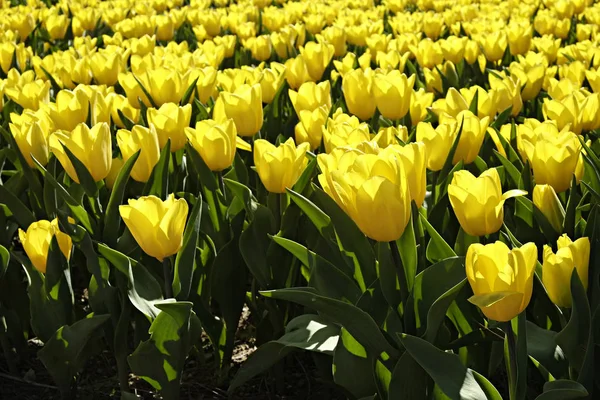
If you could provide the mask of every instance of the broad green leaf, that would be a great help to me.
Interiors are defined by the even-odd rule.
[[[92,198],[98,196],[98,188],[91,174],[85,165],[63,144],[63,148],[67,156],[71,162],[76,173],[80,184],[83,188],[88,196]]]
[[[544,392],[535,399],[538,400],[567,400],[588,398],[589,394],[585,387],[579,383],[571,380],[562,379],[544,383]]]
[[[27,230],[27,229],[32,223],[36,221],[35,217],[28,207],[16,196],[8,190],[2,185],[0,185],[0,203],[5,204],[12,214],[15,220],[23,230]]]
[[[420,219],[424,226],[430,237],[430,240],[427,246],[426,255],[428,260],[432,262],[436,262],[441,261],[447,258],[456,256],[456,254],[452,248],[441,236],[429,222],[426,217],[422,216]]]
[[[262,288],[268,288],[272,287],[272,276],[269,261],[268,263],[267,253],[270,242],[269,235],[274,235],[277,230],[274,217],[269,209],[259,204],[254,214],[254,219],[250,224],[242,233],[240,237],[239,248],[246,264]]]
[[[292,201],[294,201],[307,216],[325,239],[332,239],[334,236],[334,231],[333,233],[331,218],[311,201],[302,195],[290,189],[286,189]]]
[[[562,376],[566,370],[567,365],[564,353],[561,347],[556,344],[556,337],[557,333],[553,331],[541,328],[530,321],[527,321],[527,344],[528,354],[544,366],[553,376]]]
[[[179,300],[188,299],[192,291],[192,281],[195,268],[196,250],[199,237],[202,205],[202,197],[199,195],[193,208],[187,223],[187,226],[184,233],[182,246],[176,256],[174,268],[174,276],[172,285],[173,291],[173,295]]]
[[[149,179],[145,186],[143,191],[145,195],[153,195],[165,200],[169,192],[169,167],[171,159],[171,142],[169,138],[166,144],[161,151],[159,161],[154,167]]]
[[[3,277],[7,270],[10,259],[10,255],[9,252],[4,246],[0,245],[0,279]]]
[[[229,179],[225,178],[224,183],[227,187],[233,194],[233,195],[241,200],[243,204],[249,219],[253,218],[255,212],[260,205],[253,194],[250,188],[245,185],[234,180]]]
[[[359,354],[355,346],[359,346],[349,333],[343,327],[340,332],[340,338],[334,352],[332,369],[334,382],[338,385],[342,387],[355,398],[362,398],[376,394],[377,389],[373,372],[373,359]]]
[[[432,385],[431,379],[426,372],[414,359],[409,352],[405,351],[400,358],[393,370],[389,388],[389,392],[388,399],[427,399]]]

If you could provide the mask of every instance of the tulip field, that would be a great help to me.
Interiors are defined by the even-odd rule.
[[[87,0],[0,0],[0,399],[226,399],[376,399],[559,400],[600,398],[600,4],[592,0]],[[187,388],[195,383],[208,390],[194,396]],[[316,395],[314,382],[328,389],[327,395]],[[106,394],[93,389],[101,381]],[[240,345],[250,349],[239,358]]]

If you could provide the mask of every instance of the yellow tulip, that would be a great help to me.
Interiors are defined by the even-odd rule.
[[[535,243],[528,243],[519,248],[511,250],[502,242],[498,241],[492,244],[484,245],[477,243],[469,246],[466,257],[466,275],[474,294],[468,301],[478,306],[487,318],[502,322],[509,321],[521,313],[528,306],[532,293],[533,281],[537,258],[537,249]]]
[[[594,93],[596,93],[600,92],[600,71],[591,69],[593,70],[587,70],[585,71],[585,75]]]
[[[199,100],[202,104],[206,104],[214,91],[217,80],[217,70],[213,67],[209,66],[204,68],[191,70],[188,76],[188,80],[186,85],[186,89],[198,78],[196,85],[196,94]],[[190,99],[190,103],[194,101],[192,97]]]
[[[483,236],[497,232],[502,226],[504,214],[503,209],[504,202],[509,198],[526,194],[523,190],[512,190],[502,194],[500,178],[496,169],[492,168],[485,171],[477,178],[466,170],[461,170],[454,173],[453,178],[448,188],[448,194],[452,207],[463,230],[468,234],[474,236]]]
[[[285,66],[287,70],[286,79],[291,89],[297,90],[303,83],[313,80],[309,74],[307,66],[303,56],[300,55],[295,58],[290,58],[285,62]]]
[[[281,144],[277,147],[263,139],[259,139],[254,142],[254,163],[258,174],[263,184],[268,191],[272,193],[285,193],[286,188],[292,188],[303,172],[307,164],[306,152],[309,150],[309,143],[302,143],[297,146],[294,143],[293,139],[289,138],[286,142]]]
[[[345,55],[347,51],[346,40],[346,32],[342,27],[334,25],[329,27],[325,28],[321,33],[323,40],[319,40],[325,42],[326,42],[334,46],[334,57],[341,57]],[[319,39],[319,36],[316,37]]]
[[[569,79],[563,79],[559,80],[552,78],[548,82],[549,84],[548,93],[553,100],[557,100],[559,101],[565,98],[571,94],[575,91],[579,90],[580,85],[573,81]]]
[[[376,60],[376,56],[379,52],[383,52],[387,50],[389,42],[390,42],[392,35],[388,35],[375,33],[370,36],[366,38],[366,42],[371,58],[370,62]]]
[[[221,92],[214,106],[213,117],[216,122],[223,122],[231,118],[235,122],[237,133],[241,136],[253,136],[261,129],[263,122],[262,93],[260,84],[249,85],[245,84],[237,88],[234,93],[226,92]]]
[[[557,245],[558,249],[555,254],[550,246],[545,244],[543,254],[542,280],[545,287],[552,302],[561,307],[572,307],[572,300],[570,282],[573,270],[576,270],[585,290],[588,286],[588,273],[590,253],[590,240],[586,237],[579,238],[574,242],[564,233],[558,240]]]
[[[465,60],[468,64],[472,65],[473,64],[478,60],[478,56],[480,55],[480,48],[479,43],[473,40],[469,40],[465,46]]]
[[[478,155],[486,133],[489,122],[489,117],[479,118],[470,111],[468,109],[463,111],[459,112],[456,118],[456,124],[460,127],[462,124],[462,133],[452,161],[455,164],[462,160],[466,164],[474,162]]]
[[[56,102],[49,105],[49,114],[53,121],[57,129],[72,131],[77,125],[86,121],[88,116],[90,105],[89,99],[84,91],[80,90],[71,91],[69,90],[61,90],[56,96]]]
[[[286,73],[286,67],[282,64],[271,62],[271,68],[265,68],[263,71],[262,78],[260,82],[262,93],[262,101],[266,104],[270,104],[281,87],[284,81]]]
[[[397,144],[389,146],[380,152],[381,155],[394,154],[399,157],[406,175],[408,183],[410,196],[412,200],[416,203],[417,207],[421,207],[424,201],[426,194],[426,154],[425,145],[421,142],[417,142],[401,146]]]
[[[135,123],[139,121],[140,115],[140,110],[132,105],[125,96],[116,93],[112,93],[107,96],[111,98],[111,117],[116,126],[120,128],[126,128],[118,112],[119,110],[130,120]]]
[[[410,108],[411,124],[416,125],[427,117],[427,109],[433,104],[434,94],[427,92],[422,88],[417,91],[413,91],[411,97]]]
[[[117,143],[125,162],[139,150],[141,150],[140,154],[131,171],[131,177],[138,182],[147,182],[155,166],[158,162],[160,158],[160,150],[158,136],[153,125],[148,128],[136,124],[131,131],[124,129],[117,130]]]
[[[430,122],[419,122],[416,128],[416,141],[424,143],[426,149],[427,159],[427,168],[433,171],[438,171],[442,169],[456,136],[457,124],[449,122],[440,124],[434,129]]]
[[[156,38],[161,41],[168,41],[173,39],[175,32],[175,26],[173,20],[167,15],[155,15],[152,21],[156,28]]]
[[[21,87],[6,87],[4,91],[7,97],[25,109],[28,109],[36,111],[40,108],[40,104],[47,104],[49,101],[49,93],[51,85],[49,81],[36,80],[36,81],[26,83]]]
[[[70,21],[66,14],[60,15],[49,15],[45,21],[45,27],[51,39],[55,40],[58,39],[63,39],[67,31]]]
[[[20,151],[31,168],[35,168],[35,164],[33,161],[33,157],[44,166],[49,162],[49,148],[48,139],[49,133],[39,121],[33,121],[28,123],[24,123],[20,125],[16,125],[12,123],[9,124],[10,129]]]
[[[400,158],[392,154],[365,154],[357,150],[349,149],[337,149],[334,153],[326,155],[320,153],[317,157],[318,164],[322,173],[318,177],[320,183],[324,190],[346,213],[357,225],[365,235],[374,240],[382,242],[394,241],[400,238],[406,227],[410,218],[410,190],[403,164]]]
[[[382,73],[375,73],[374,80],[373,92],[375,99],[376,105],[382,115],[386,118],[397,120],[403,117],[408,113],[410,106],[410,101],[416,76],[411,74],[410,78],[396,70],[392,70],[386,74]]]
[[[426,68],[431,69],[438,65],[442,63],[444,56],[440,44],[431,40],[432,39],[427,38],[419,42],[417,46],[411,45],[409,47],[412,53],[416,58],[418,63],[422,68]]]
[[[185,134],[191,145],[200,155],[208,167],[213,171],[221,171],[231,166],[235,157],[236,151],[237,132],[236,127],[232,119],[219,123],[213,120],[203,120],[197,122],[195,128],[185,128]]]
[[[122,69],[123,62],[122,57],[126,57],[118,53],[98,52],[92,55],[90,59],[90,67],[94,78],[97,83],[112,86],[116,84],[118,80],[118,76]]]
[[[380,148],[385,148],[392,145],[398,145],[400,140],[405,144],[408,140],[408,131],[407,127],[401,125],[397,127],[393,126],[384,128],[380,128],[378,132],[372,139]]]
[[[423,22],[423,31],[427,37],[433,40],[437,40],[443,30],[445,26],[444,15],[433,12],[428,12],[424,15]]]
[[[174,103],[165,103],[159,109],[149,108],[147,111],[147,119],[149,124],[153,124],[158,135],[160,149],[164,147],[169,139],[171,140],[170,151],[175,152],[185,147],[186,137],[184,131],[189,126],[192,112],[192,108],[190,104],[180,107]]]
[[[257,37],[251,37],[247,39],[243,42],[243,46],[251,52],[253,58],[258,61],[264,61],[268,60],[271,56],[271,52],[272,48],[271,41],[269,35],[261,35]]]
[[[490,88],[495,92],[495,97],[497,105],[497,110],[499,114],[512,106],[512,111],[511,116],[516,117],[520,112],[523,105],[521,94],[521,85],[523,83],[510,77],[504,77],[501,79],[491,73],[489,75]]]
[[[309,142],[311,151],[317,149],[321,143],[323,134],[322,127],[326,124],[328,116],[328,108],[324,105],[323,105],[312,111],[305,109],[300,111],[299,116],[299,122],[295,127],[295,137],[296,143],[300,143]]]
[[[178,71],[162,67],[149,71],[147,71],[145,75],[140,77],[140,79],[150,94],[156,105],[160,107],[162,105],[170,102],[175,103],[179,103],[187,87],[184,87],[182,80],[181,75]]]
[[[331,108],[331,96],[330,91],[331,89],[329,81],[325,81],[318,84],[311,82],[303,83],[300,87],[297,92],[293,90],[288,90],[288,94],[298,117],[303,110],[313,111],[324,105],[328,113]]]
[[[520,64],[513,62],[509,68],[512,77],[519,81],[521,85],[525,84],[521,90],[522,100],[527,101],[531,100],[537,97],[542,87],[546,68],[541,63],[527,70]]]
[[[534,187],[533,194],[533,203],[542,213],[557,232],[562,232],[563,228],[563,222],[565,214],[565,211],[557,195],[552,186],[545,184],[539,184]]]
[[[345,55],[341,61],[337,60],[333,60],[334,67],[342,77],[347,73],[355,69],[356,61],[356,54],[350,52]]]
[[[47,262],[50,244],[55,236],[61,251],[68,261],[70,258],[72,244],[72,240],[70,236],[60,231],[57,218],[52,221],[42,220],[33,223],[28,227],[26,232],[19,228],[19,239],[28,257],[36,269],[42,273],[46,273]]]
[[[58,131],[52,134],[49,139],[49,147],[73,181],[80,183],[77,173],[65,150],[65,147],[84,165],[91,175],[93,179],[97,182],[105,178],[110,171],[112,158],[112,150],[110,129],[107,123],[101,123],[94,126],[90,129],[85,123],[80,123],[72,132],[64,131]]]
[[[369,69],[363,71],[360,69],[356,69],[345,74],[342,81],[342,89],[348,110],[362,120],[368,120],[374,115],[376,106],[373,85],[373,71]]]
[[[502,30],[498,30],[481,36],[478,39],[482,47],[483,53],[488,61],[495,62],[501,59],[504,55],[506,48],[508,44],[508,40],[506,32]]]
[[[513,56],[527,53],[531,45],[531,41],[533,33],[532,27],[529,23],[525,24],[515,23],[511,23],[507,26],[506,30],[510,51]]]
[[[573,94],[571,94],[560,100],[550,100],[546,98],[542,107],[542,111],[545,119],[555,121],[559,129],[568,129],[576,134],[581,133],[582,125],[582,118],[583,114],[580,111],[580,107],[579,102]]]
[[[325,70],[331,61],[335,51],[334,47],[330,44],[311,42],[313,41],[307,43],[304,47],[300,47],[300,52],[306,63],[308,73],[313,81],[320,81]]]
[[[445,59],[450,61],[456,64],[463,60],[469,39],[466,37],[449,36],[449,37],[440,41],[440,45]]]
[[[340,109],[337,109],[332,118],[328,119],[327,126],[322,128],[324,145],[327,153],[332,152],[336,147],[351,146],[363,142],[369,141],[370,139],[369,125],[365,123],[361,123],[354,115],[352,117],[342,113]]]
[[[118,157],[113,159],[111,163],[111,167],[109,172],[105,179],[106,187],[110,190],[112,190],[119,174],[124,164],[123,158]]]
[[[118,209],[123,220],[138,244],[145,253],[161,261],[165,258],[177,253],[182,246],[184,230],[188,213],[188,203],[183,199],[176,199],[171,193],[165,202],[155,196],[145,196],[138,199],[128,199],[128,205],[121,205]]]

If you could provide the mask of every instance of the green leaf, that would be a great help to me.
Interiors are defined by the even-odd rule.
[[[545,367],[553,376],[562,376],[567,366],[565,356],[561,347],[556,344],[556,332],[549,330],[540,328],[531,321],[527,321],[527,344],[528,354]]]
[[[133,76],[136,81],[140,87],[142,91],[149,101],[152,107],[158,109],[159,107],[152,97],[150,93],[141,82],[138,77],[133,74]],[[140,107],[145,105],[144,103],[140,101]],[[140,113],[145,116],[145,112]]]
[[[510,107],[500,113],[493,122],[490,126],[495,129],[500,129],[500,127],[506,123],[512,114],[512,104]]]
[[[118,109],[117,112],[121,121],[125,127],[125,129],[130,130],[136,125],[136,123],[127,117],[122,111],[123,110]]]
[[[429,222],[426,217],[420,219],[428,233],[431,238],[427,246],[426,255],[428,260],[432,262],[438,262],[450,257],[456,257],[456,254],[452,248],[441,236]]]
[[[272,287],[272,279],[270,266],[267,257],[267,252],[268,248],[271,243],[269,236],[275,234],[277,230],[274,217],[268,208],[259,204],[254,214],[254,218],[248,227],[241,233],[239,244],[240,251],[247,266],[262,288],[268,288]]]
[[[392,357],[398,356],[398,351],[388,342],[375,322],[370,315],[353,305],[337,300],[324,297],[315,293],[314,289],[306,288],[292,288],[260,292],[263,296],[278,299],[290,301],[312,308],[326,315],[330,318],[344,327],[360,343],[375,357],[381,357],[384,361]]]
[[[414,229],[413,228],[413,218],[411,217],[403,234],[397,242],[401,260],[409,291],[413,288],[415,277],[417,273],[418,263],[417,246]]]
[[[159,161],[154,167],[149,179],[144,188],[144,193],[147,195],[154,195],[165,200],[169,192],[169,169],[171,153],[170,151],[171,145],[170,139],[168,139],[166,144],[161,151]]]
[[[415,360],[409,353],[405,351],[400,358],[393,370],[389,388],[389,392],[388,399],[424,399],[428,398],[428,392],[430,392],[431,380],[427,373]]]
[[[299,193],[303,193],[308,186],[312,179],[317,166],[317,161],[316,157],[311,159],[301,175],[295,184],[293,188],[295,192]]]
[[[567,204],[565,211],[565,216],[563,226],[563,232],[573,239],[575,236],[575,232],[576,216],[577,212],[576,208],[581,196],[579,196],[578,191],[578,185],[577,180],[575,176],[573,176]]]
[[[139,150],[129,158],[123,165],[115,181],[105,212],[103,240],[111,246],[116,246],[120,223],[119,206],[122,204],[128,180],[129,180],[131,172],[140,154],[141,150]]]
[[[245,185],[234,180],[229,179],[225,178],[224,183],[234,196],[240,199],[244,205],[246,212],[250,219],[252,219],[257,209],[260,205],[253,194],[250,188]]]
[[[20,199],[8,190],[4,187],[6,186],[0,185],[0,203],[5,204],[12,214],[15,220],[23,230],[27,230],[27,229],[32,223],[36,221],[35,217],[28,207],[22,203]]]
[[[78,178],[79,182],[88,196],[93,198],[97,196],[98,192],[98,188],[94,179],[89,171],[85,165],[63,144],[63,148],[74,168]]]
[[[507,173],[511,180],[512,185],[511,186],[515,188],[519,188],[519,184],[521,175],[521,173],[514,164],[513,164],[506,158],[501,154],[498,151],[494,150],[495,155],[504,167]]]
[[[325,239],[330,239],[334,238],[334,234],[332,225],[331,218],[311,201],[302,195],[290,189],[286,189],[291,199],[307,216]]]
[[[3,277],[7,270],[10,259],[10,255],[8,251],[4,246],[0,245],[0,279]]]
[[[150,339],[141,343],[128,359],[129,364],[133,373],[141,377],[152,385],[155,389],[159,390],[165,400],[179,400],[181,376],[185,361],[191,348],[200,337],[201,329],[193,313],[191,302],[162,302],[155,305],[161,310],[149,329]]]
[[[233,393],[239,387],[254,377],[266,371],[272,367],[280,360],[296,349],[312,351],[332,355],[338,343],[340,331],[340,327],[317,315],[311,314],[306,314],[295,318],[288,323],[285,334],[281,338],[266,343],[258,348],[256,352],[252,354],[248,360],[244,362],[229,386],[228,392]]]
[[[442,168],[439,173],[438,178],[438,182],[444,182],[449,175],[453,165],[453,159],[455,154],[462,135],[464,120],[464,118],[461,122],[459,129]]]
[[[334,382],[338,385],[342,387],[351,394],[353,398],[363,398],[375,394],[377,390],[374,375],[371,371],[373,370],[373,357],[367,357],[364,353],[364,348],[350,335],[346,329],[342,328],[340,331],[340,338],[334,352],[332,369]]]
[[[535,399],[538,400],[566,400],[588,398],[589,394],[585,387],[579,383],[571,380],[562,379],[544,383],[544,392]]]
[[[38,356],[54,380],[64,393],[69,393],[74,380],[75,376],[84,365],[90,355],[90,341],[95,338],[100,338],[102,332],[99,328],[110,319],[110,315],[101,315],[97,316],[90,316],[80,320],[72,325],[59,328],[56,332],[38,353]]]
[[[196,85],[199,79],[199,75],[186,90],[180,102],[180,106],[184,106],[189,103],[190,99],[194,93],[195,89],[196,89]]]
[[[202,212],[202,198],[200,194],[193,208],[187,223],[183,238],[182,246],[176,256],[174,270],[174,276],[172,285],[173,291],[173,295],[179,300],[188,299],[192,291],[192,284],[195,267],[196,254],[196,250],[199,237]]]
[[[401,334],[401,340],[407,351],[424,370],[428,373],[438,386],[450,399],[473,400],[478,400],[487,398],[485,394],[474,375],[472,370],[465,367],[461,362],[457,355],[440,350],[428,342],[415,336]],[[502,399],[498,394],[497,399]]]

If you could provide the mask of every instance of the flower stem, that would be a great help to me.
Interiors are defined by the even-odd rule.
[[[396,268],[399,282],[401,299],[402,301],[403,307],[406,307],[406,303],[408,296],[408,284],[402,262],[400,256],[399,248],[396,241],[391,241],[389,242],[392,255],[393,261]]]
[[[166,257],[163,261],[163,269],[164,281],[165,297],[168,298],[172,298],[173,296],[172,290],[171,273],[171,266],[170,259]]]

